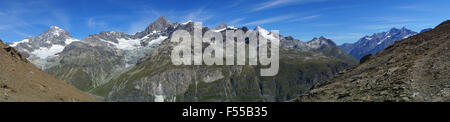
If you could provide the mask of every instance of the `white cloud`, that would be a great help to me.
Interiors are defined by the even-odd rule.
[[[4,33],[4,34],[9,36],[4,39],[10,40],[9,41],[20,40],[28,36],[33,35],[38,33],[35,32],[40,32],[45,31],[38,27],[46,26],[50,27],[51,25],[55,25],[69,29],[71,25],[70,22],[70,16],[65,12],[63,8],[59,8],[58,6],[54,6],[52,2],[48,1],[31,1],[27,2],[19,1],[0,1],[0,6],[2,7],[2,11],[0,11],[0,22],[3,26],[0,27],[0,33]]]
[[[205,9],[202,8],[198,9],[194,11],[188,13],[187,16],[183,17],[185,18],[185,22],[186,21],[190,20],[198,22],[203,22],[212,18],[213,16],[214,15],[207,13],[209,12],[207,12],[203,10]]]
[[[236,25],[240,22],[246,18],[237,18],[235,19],[234,19],[230,21],[229,22],[230,25]]]
[[[427,12],[431,12],[436,11],[436,8],[433,8],[433,6],[417,5],[406,5],[402,6],[397,6],[393,8],[400,9],[410,11],[414,11]]]
[[[269,0],[271,1],[267,1],[263,3],[259,4],[254,8],[250,10],[250,12],[254,12],[275,7],[279,6],[290,5],[301,4],[315,2],[319,2],[328,1],[326,0]]]
[[[108,27],[108,24],[104,21],[98,21],[91,17],[91,19],[90,17],[87,21],[87,26],[92,29],[97,29],[101,28],[99,29],[104,29]]]
[[[292,19],[291,22],[304,21],[314,19],[319,17],[322,15],[309,15],[311,16],[299,17],[301,18]]]
[[[284,16],[280,16],[269,18],[264,19],[250,22],[243,25],[260,25],[264,24],[277,22],[289,19],[295,17],[292,15],[282,15]]]

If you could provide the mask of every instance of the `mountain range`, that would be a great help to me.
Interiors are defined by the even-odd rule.
[[[276,76],[266,77],[260,76],[260,69],[265,66],[240,65],[232,66],[177,66],[172,64],[170,57],[171,51],[177,43],[170,41],[173,32],[182,29],[193,35],[195,28],[195,23],[190,21],[183,23],[171,22],[164,17],[160,17],[143,30],[134,34],[128,34],[116,31],[102,32],[90,35],[82,40],[75,39],[64,29],[53,26],[36,37],[29,37],[23,40],[5,45],[0,41],[2,60],[0,64],[2,69],[1,77],[0,101],[95,101],[99,99],[105,101],[137,101],[160,102],[192,102],[281,101],[291,100],[296,101],[449,101],[450,82],[448,75],[448,56],[450,21],[446,21],[433,29],[424,29],[419,33],[403,28],[399,29],[393,28],[386,32],[376,33],[371,36],[366,36],[354,43],[348,43],[338,46],[331,40],[324,37],[318,37],[306,42],[287,36],[280,35],[280,70]],[[240,30],[244,32],[253,31],[265,38],[274,38],[273,34],[260,26],[253,28],[228,26],[225,22],[214,28],[200,27],[202,34],[210,30],[224,34],[226,30]],[[24,77],[19,74],[30,74]],[[28,87],[18,87],[23,84]],[[74,86],[85,93],[78,91]]]
[[[260,66],[216,66],[212,67],[198,66],[173,66],[170,61],[170,52],[175,44],[169,41],[173,32],[179,29],[184,29],[192,34],[194,29],[194,22],[178,23],[170,22],[164,17],[160,17],[149,25],[145,30],[132,35],[117,31],[103,32],[91,35],[81,40],[73,39],[68,32],[57,27],[53,27],[36,37],[30,37],[22,41],[9,44],[24,54],[27,59],[36,66],[54,76],[71,84],[80,89],[106,101],[282,101],[291,99],[310,88],[313,84],[321,82],[333,77],[340,71],[357,64],[357,60],[343,51],[333,42],[325,37],[315,38],[307,43],[290,37],[280,36],[280,72],[277,76],[269,77],[259,77]],[[271,37],[271,33],[259,26],[252,30],[245,27],[239,28],[223,23],[214,29],[202,26],[202,32],[213,30],[224,34],[226,30],[232,30],[255,31],[264,37]]]
[[[293,100],[301,102],[310,101],[332,101],[336,102],[349,101],[382,102],[391,101],[432,102],[443,101],[450,102],[450,57],[450,20],[447,20],[431,30],[425,31],[419,34],[398,41],[372,56],[365,56],[365,60],[361,65],[354,67],[342,72],[336,77],[328,81],[317,84],[306,93]]]
[[[339,46],[342,49],[354,57],[359,60],[360,59],[364,56],[370,54],[374,54],[384,49],[389,46],[395,42],[412,36],[417,34],[417,32],[412,31],[403,27],[402,29],[393,28],[386,32],[376,33],[370,36],[366,36],[358,40],[357,42],[353,43],[345,43]]]

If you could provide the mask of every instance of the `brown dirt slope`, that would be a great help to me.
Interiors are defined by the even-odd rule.
[[[40,70],[30,63],[18,53],[15,49],[4,44],[0,41],[0,102],[73,102],[84,101],[82,102],[98,101],[98,100],[83,92],[79,90],[65,82],[57,79],[50,75]]]
[[[414,102],[421,101],[450,101],[450,49],[450,20],[442,23],[433,30],[399,41],[382,51],[372,56],[362,64],[354,68],[348,70],[342,73],[337,77],[330,80],[324,83],[315,85],[309,93],[304,94],[293,100],[297,102],[314,101],[375,101],[379,102],[386,101],[410,101]]]

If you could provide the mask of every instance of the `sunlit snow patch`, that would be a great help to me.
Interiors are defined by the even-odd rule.
[[[28,43],[29,41],[29,39],[24,39],[24,40],[17,42],[15,42],[9,46],[11,46],[14,47],[21,43]]]

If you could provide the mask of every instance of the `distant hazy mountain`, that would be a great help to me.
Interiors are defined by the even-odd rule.
[[[299,50],[306,51],[311,51],[324,54],[325,55],[333,57],[351,62],[356,63],[354,64],[358,63],[358,60],[357,60],[337,46],[333,41],[324,37],[317,38],[313,38],[312,40],[307,42],[303,42],[294,38],[290,36],[288,37],[280,36],[280,45],[286,48]],[[260,27],[258,26],[257,25],[256,30],[265,30]]]
[[[343,72],[336,77],[326,82],[315,85],[309,92],[299,96],[295,101],[306,102],[316,101],[327,102],[333,101],[336,102],[348,101],[353,102],[361,101],[370,102],[384,102],[388,101],[399,102],[405,101],[408,102],[437,102],[441,101],[446,102],[450,101],[450,49],[450,20],[447,20],[433,29],[402,40],[397,42],[376,54],[368,57],[366,61],[360,65]]]
[[[360,59],[364,56],[368,54],[374,54],[384,49],[392,44],[396,41],[400,40],[405,39],[418,33],[404,28],[399,29],[395,28],[392,28],[392,29],[386,32],[377,33],[370,36],[366,36],[360,39],[355,43],[346,43],[340,46],[342,49],[354,57],[359,60]]]

